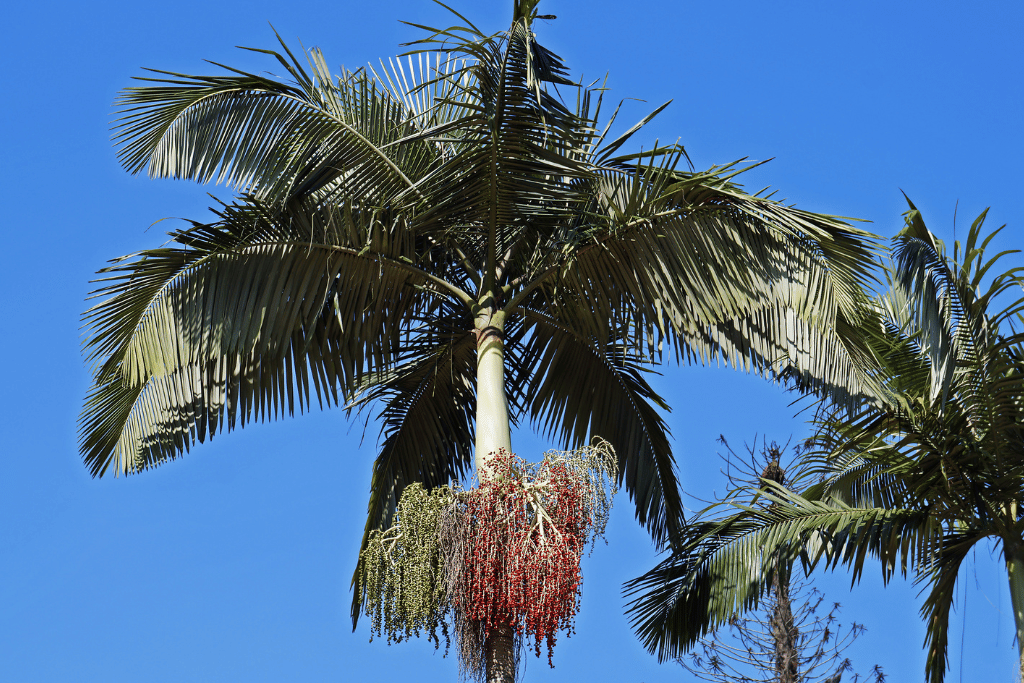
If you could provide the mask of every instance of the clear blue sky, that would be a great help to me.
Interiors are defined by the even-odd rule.
[[[163,243],[163,224],[146,230],[159,217],[203,217],[207,191],[227,197],[224,189],[127,176],[117,165],[108,132],[113,96],[146,66],[192,73],[213,71],[203,58],[258,70],[269,64],[232,46],[272,47],[270,21],[291,44],[322,47],[330,63],[355,67],[402,51],[397,45],[420,35],[397,20],[445,23],[444,11],[424,1],[292,2],[61,3],[42,0],[12,4],[4,12],[1,188],[3,192],[3,388],[0,398],[3,452],[0,478],[0,678],[11,681],[340,681],[378,679],[454,681],[457,667],[423,642],[390,647],[350,628],[348,584],[362,527],[377,427],[348,423],[340,410],[247,428],[195,449],[182,460],[129,479],[91,480],[76,453],[76,420],[89,377],[79,352],[79,318],[92,274],[110,258]],[[631,98],[624,117],[634,120],[669,98],[675,102],[648,130],[663,141],[681,138],[698,168],[742,158],[775,159],[745,180],[752,190],[770,184],[802,208],[868,219],[872,230],[888,238],[901,226],[902,187],[920,207],[932,229],[950,238],[958,199],[958,234],[987,205],[992,225],[1010,224],[998,246],[1022,246],[1024,7],[1020,2],[647,2],[545,0],[540,9],[559,18],[538,26],[540,39],[587,79],[608,75],[612,98]],[[529,659],[527,681],[593,679],[637,683],[689,680],[677,665],[659,665],[640,648],[623,618],[620,584],[656,562],[648,540],[633,522],[629,501],[619,499],[609,538],[585,563],[584,603],[575,638],[560,641],[552,672],[542,660]],[[728,370],[669,367],[657,385],[675,409],[668,418],[686,491],[705,497],[722,488],[714,439],[721,433],[737,445],[757,433],[779,440],[807,433],[779,388]],[[998,556],[981,553],[966,568],[951,632],[951,681],[1009,681],[1013,670],[1012,618]],[[915,587],[899,581],[883,591],[871,571],[852,594],[845,575],[824,576],[818,584],[869,630],[852,654],[861,671],[880,663],[895,682],[922,680],[922,633]],[[507,27],[511,1],[456,4],[487,30]],[[524,433],[513,441],[521,455],[537,455],[547,445]]]

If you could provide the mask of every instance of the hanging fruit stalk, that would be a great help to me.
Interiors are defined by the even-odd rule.
[[[382,532],[374,531],[361,557],[363,569],[358,589],[366,596],[366,615],[371,618],[371,638],[386,635],[389,644],[424,634],[439,647],[438,629],[448,646],[449,635],[445,615],[450,609],[444,587],[437,579],[443,560],[437,529],[437,522],[443,511],[453,503],[454,495],[449,487],[441,487],[427,493],[418,482],[406,488],[397,507],[398,524]]]
[[[375,636],[387,635],[390,644],[425,632],[439,646],[438,629],[447,641],[449,632],[455,633],[462,675],[481,681],[486,673],[483,648],[489,634],[500,628],[514,628],[517,652],[523,642],[531,639],[537,656],[546,643],[550,665],[558,631],[573,632],[574,617],[578,613],[582,581],[580,562],[585,548],[605,533],[618,471],[613,451],[604,441],[575,451],[546,453],[541,463],[528,463],[502,448],[488,459],[491,474],[481,486],[466,491],[444,486],[427,493],[418,484],[408,487],[399,502],[396,526],[373,536],[364,554],[360,587],[365,593],[365,612],[371,617]]]

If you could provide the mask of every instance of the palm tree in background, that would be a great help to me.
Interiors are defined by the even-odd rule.
[[[844,626],[839,620],[840,604],[826,601],[824,595],[806,578],[795,575],[788,557],[783,553],[772,565],[773,576],[766,593],[755,609],[744,615],[732,615],[728,623],[701,638],[686,655],[676,657],[676,662],[696,678],[717,683],[753,683],[758,680],[776,683],[838,683],[847,671],[853,683],[862,679],[884,683],[884,672],[877,664],[866,677],[855,672],[850,659],[843,654],[867,629],[855,622]],[[721,455],[729,493],[724,500],[753,495],[756,499],[747,502],[764,506],[775,504],[758,495],[770,481],[784,486],[790,478],[801,476],[785,470],[801,453],[803,444],[795,445],[788,457],[789,442],[782,446],[763,437],[758,451],[756,434],[751,445],[745,444],[745,456],[736,452],[722,435],[718,439],[727,451]]]
[[[910,568],[928,593],[920,612],[926,623],[926,681],[942,683],[947,665],[947,630],[959,568],[970,552],[988,538],[1001,544],[1009,582],[1022,667],[1024,663],[1024,406],[1024,335],[1014,328],[1024,310],[1022,267],[994,270],[1008,250],[988,259],[984,251],[999,230],[983,238],[984,213],[973,223],[963,247],[956,242],[952,258],[925,225],[919,212],[911,202],[904,228],[895,239],[888,291],[875,302],[882,324],[877,334],[867,331],[888,369],[882,391],[853,416],[827,407],[821,417],[810,464],[812,483],[799,492],[775,483],[764,493],[771,506],[728,504],[730,515],[709,511],[678,538],[676,550],[657,567],[627,585],[635,598],[629,609],[639,636],[651,651],[669,659],[690,648],[702,634],[726,622],[732,614],[754,607],[773,581],[772,557],[802,558],[809,568],[823,560],[826,566],[847,565],[858,581],[868,555],[879,557],[886,582],[898,568],[905,575]]]
[[[568,69],[533,33],[537,0],[516,0],[510,29],[488,36],[470,23],[429,33],[409,58],[333,76],[315,48],[304,65],[282,42],[282,53],[265,50],[288,74],[283,79],[227,68],[222,76],[191,76],[160,71],[120,94],[116,141],[128,172],[231,185],[237,196],[213,210],[214,218],[173,232],[171,245],[119,258],[103,271],[98,304],[85,313],[94,379],[80,422],[81,451],[92,475],[136,473],[175,458],[216,433],[323,405],[377,406],[383,432],[371,484],[366,533],[390,526],[398,499],[410,483],[434,487],[473,473],[486,481],[490,454],[511,448],[510,427],[523,420],[572,449],[599,435],[613,446],[639,521],[659,544],[676,534],[683,516],[662,401],[645,381],[643,372],[669,352],[677,361],[728,362],[852,404],[870,383],[871,350],[856,336],[876,248],[868,235],[842,222],[745,193],[733,182],[734,166],[694,173],[678,144],[627,153],[623,146],[659,110],[616,138],[600,125],[601,95],[570,80]],[[488,638],[488,679],[510,680],[512,626]],[[557,91],[573,92],[571,108]],[[363,596],[354,595],[354,620]]]

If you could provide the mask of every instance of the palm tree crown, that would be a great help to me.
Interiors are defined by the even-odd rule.
[[[636,504],[636,517],[661,543],[679,526],[682,512],[662,402],[642,376],[668,344],[677,359],[725,362],[792,380],[805,389],[849,400],[869,383],[870,350],[855,335],[875,252],[870,236],[833,217],[817,215],[746,193],[730,181],[738,171],[732,166],[694,173],[678,144],[630,152],[623,147],[650,117],[616,137],[600,124],[601,94],[573,82],[562,60],[539,44],[532,28],[537,0],[517,0],[510,29],[488,36],[459,15],[462,26],[429,32],[414,54],[376,67],[332,74],[319,50],[310,50],[306,65],[288,50],[265,51],[288,75],[278,78],[232,69],[213,77],[160,72],[121,92],[117,140],[125,169],[154,176],[225,182],[238,193],[213,216],[171,233],[173,244],[114,260],[95,295],[103,300],[85,314],[95,378],[81,417],[81,451],[92,474],[133,473],[167,462],[220,431],[326,404],[379,407],[383,434],[371,485],[367,531],[388,526],[401,493],[410,483],[438,486],[474,468],[485,477],[488,453],[510,447],[510,425],[524,419],[573,448],[600,434],[618,453],[620,477]],[[576,94],[567,106],[557,88]]]

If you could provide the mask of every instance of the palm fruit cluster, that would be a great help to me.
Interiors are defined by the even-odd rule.
[[[512,627],[518,642],[532,641],[538,657],[545,643],[550,665],[558,631],[572,633],[581,593],[582,578],[580,563],[585,548],[604,533],[616,489],[617,471],[615,455],[606,443],[566,452],[548,451],[540,463],[530,463],[503,449],[488,457],[489,477],[476,488],[440,487],[428,492],[418,484],[407,487],[398,505],[396,524],[386,531],[373,533],[363,554],[360,590],[364,591],[364,611],[371,617],[373,633],[394,642],[425,633],[439,646],[439,631],[448,645],[450,631],[457,638],[461,672],[469,678],[483,679],[483,645],[488,635],[498,628]]]

